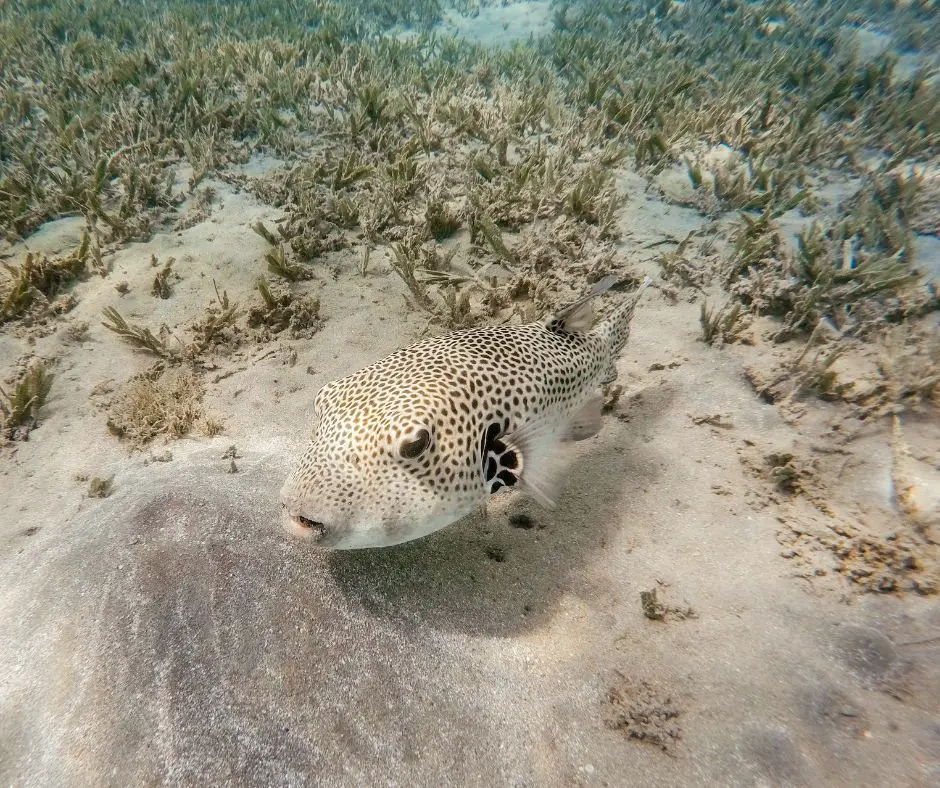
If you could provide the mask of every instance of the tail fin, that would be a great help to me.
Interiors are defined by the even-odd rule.
[[[603,338],[610,349],[612,363],[616,360],[629,339],[630,327],[636,306],[646,288],[653,283],[648,275],[636,291],[593,329],[592,333]]]

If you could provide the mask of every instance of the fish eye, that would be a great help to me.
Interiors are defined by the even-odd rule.
[[[399,446],[399,452],[401,457],[405,459],[416,459],[424,453],[429,448],[431,440],[430,432],[427,429],[421,428],[411,437],[404,439]]]

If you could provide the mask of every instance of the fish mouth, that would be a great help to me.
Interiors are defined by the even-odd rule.
[[[282,508],[282,524],[285,530],[292,535],[298,537],[316,542],[322,541],[327,533],[327,528],[325,524],[306,517],[302,515],[294,514],[289,511],[286,506]]]

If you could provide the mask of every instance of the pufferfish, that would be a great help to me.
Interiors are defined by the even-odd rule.
[[[324,548],[347,549],[390,546],[423,537],[448,525],[479,508],[491,494],[505,488],[518,488],[549,508],[553,506],[565,472],[558,453],[560,442],[588,438],[600,429],[602,405],[601,387],[617,378],[616,362],[627,341],[635,308],[648,279],[593,328],[592,299],[617,283],[617,277],[606,277],[579,300],[537,322],[470,329],[424,339],[346,377],[323,385],[313,400],[313,437],[287,478],[280,494],[284,527]]]

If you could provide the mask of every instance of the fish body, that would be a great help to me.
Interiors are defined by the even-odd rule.
[[[629,335],[629,327],[639,290],[590,331],[590,300],[617,281],[611,278],[598,284],[586,297],[539,322],[472,329],[423,340],[344,378],[327,383],[313,401],[314,435],[281,489],[284,526],[326,548],[343,549],[388,546],[425,536],[465,516],[500,489],[518,487],[548,506],[553,504],[563,474],[556,456],[559,441],[592,435],[599,427],[601,407],[600,387],[616,378],[615,363]]]

